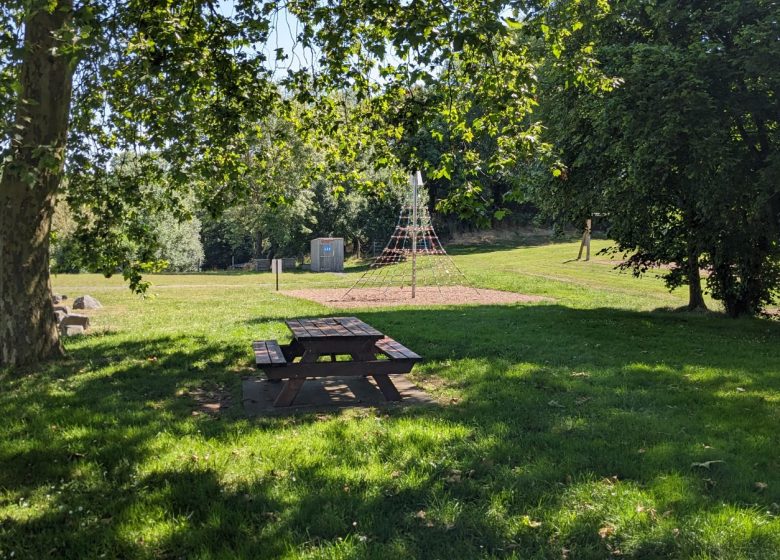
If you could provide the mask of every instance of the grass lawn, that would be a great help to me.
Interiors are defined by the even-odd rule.
[[[656,277],[637,279],[614,271],[608,262],[563,262],[576,255],[577,243],[538,246],[462,249],[456,261],[478,285],[554,298],[542,304],[357,310],[353,313],[427,358],[415,368],[415,380],[442,401],[442,406],[370,409],[252,420],[241,415],[240,379],[251,371],[250,341],[261,338],[290,339],[283,318],[334,314],[332,309],[273,293],[270,274],[211,274],[155,276],[152,300],[142,301],[123,288],[121,280],[89,275],[55,277],[55,291],[74,297],[89,292],[106,306],[93,314],[92,335],[67,340],[68,360],[24,372],[0,372],[0,559],[13,558],[558,558],[694,558],[699,559],[780,558],[780,323],[664,311],[685,304],[685,293],[668,293]],[[357,273],[283,275],[284,287],[349,286]],[[231,394],[233,405],[218,416],[199,412],[198,398],[219,391]]]

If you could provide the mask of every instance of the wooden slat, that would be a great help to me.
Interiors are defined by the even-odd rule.
[[[381,332],[360,320],[354,317],[337,317],[333,318],[305,319],[289,320],[286,323],[296,339],[321,339],[354,337],[361,338],[378,338],[383,336]]]
[[[336,337],[341,336],[341,333],[335,328],[337,324],[335,322],[326,320],[318,321],[317,320],[316,325],[323,334],[327,337]]]
[[[370,326],[364,322],[354,317],[349,318],[349,327],[354,333],[356,329],[357,330],[366,335],[382,335],[379,331]]]
[[[257,366],[283,366],[288,364],[279,345],[274,339],[269,341],[256,341],[252,343],[252,346]]]
[[[296,320],[289,320],[285,322],[296,338],[308,336],[308,333],[304,327],[300,323],[300,321]]]
[[[386,337],[376,342],[376,347],[393,359],[407,359],[418,360],[422,359],[419,355],[404,346],[396,341],[388,337]]]
[[[305,319],[301,319],[297,321],[300,327],[303,332],[301,336],[305,338],[307,337],[311,338],[312,337],[316,337],[317,335],[313,330],[309,328],[310,320]]]
[[[314,338],[324,338],[327,336],[320,327],[317,321],[312,319],[302,319],[298,322],[304,327],[307,332],[309,337]]]
[[[337,318],[336,320],[354,336],[363,336],[368,334],[362,327],[360,323],[356,318],[352,317],[348,317],[344,318]]]
[[[382,333],[356,317],[339,317],[334,319],[340,323],[343,327],[347,329],[356,336],[381,336]]]

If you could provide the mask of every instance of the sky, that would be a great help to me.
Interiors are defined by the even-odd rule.
[[[271,23],[271,31],[267,43],[259,48],[266,56],[269,67],[275,71],[275,77],[279,78],[284,77],[288,69],[297,70],[303,67],[310,67],[314,62],[317,55],[309,50],[302,48],[295,39],[301,29],[300,21],[291,13],[287,9],[282,7],[276,14]],[[221,0],[218,11],[229,17],[233,15],[233,2],[229,0]],[[276,49],[282,48],[288,59],[281,61],[276,61]]]

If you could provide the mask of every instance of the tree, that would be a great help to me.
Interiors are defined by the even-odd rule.
[[[557,145],[560,167],[555,176],[544,177],[536,196],[547,199],[548,208],[580,219],[593,210],[609,213],[610,233],[627,257],[625,266],[640,274],[653,265],[672,264],[665,278],[670,287],[689,284],[689,308],[704,308],[699,269],[708,267],[707,287],[732,316],[759,311],[770,299],[778,284],[780,187],[769,176],[777,171],[780,143],[777,124],[780,113],[777,94],[780,75],[771,63],[780,53],[776,36],[770,31],[779,11],[771,2],[730,3],[720,6],[666,1],[650,4],[627,0],[616,4],[608,17],[590,22],[583,39],[596,41],[606,75],[617,77],[617,87],[596,97],[573,86],[554,64],[546,66],[540,118],[547,120],[549,140]]]
[[[240,4],[232,19],[218,13],[208,2],[154,3],[86,2],[75,8],[70,0],[9,2],[0,5],[0,19],[5,30],[0,38],[0,127],[4,132],[0,194],[0,365],[24,364],[62,354],[50,299],[49,262],[49,236],[54,203],[67,162],[69,178],[66,195],[73,206],[101,204],[137,196],[122,189],[105,192],[103,179],[115,151],[153,149],[172,167],[172,183],[159,200],[175,210],[179,208],[177,187],[194,175],[219,177],[223,189],[240,189],[241,162],[233,156],[243,139],[242,119],[266,114],[279,94],[261,65],[262,55],[245,47],[268,36],[268,19],[252,5]],[[140,287],[145,263],[119,261],[133,287]],[[98,245],[107,271],[118,260],[113,245]],[[108,220],[99,220],[89,228],[98,235],[114,227]],[[219,197],[210,197],[216,207]],[[111,194],[108,202],[100,196]]]
[[[159,247],[155,256],[158,260],[166,262],[165,270],[176,272],[190,272],[197,271],[204,258],[204,250],[200,239],[201,227],[200,220],[194,216],[188,220],[182,222],[170,213],[166,213],[155,219],[155,235]]]
[[[14,108],[13,135],[10,139],[10,155],[5,156],[0,184],[0,315],[0,364],[24,363],[36,358],[62,355],[50,299],[49,262],[49,238],[55,193],[59,185],[64,159],[74,65],[66,54],[56,52],[62,40],[57,37],[71,21],[71,7],[68,0],[61,0],[53,11],[37,10],[27,19],[24,35],[25,49],[20,68],[14,72],[4,68],[3,77],[13,74],[18,75],[19,101]],[[7,38],[3,43],[3,63],[7,60],[9,48]],[[3,13],[3,24],[10,24],[8,15]],[[3,109],[10,110],[10,103],[3,103]]]

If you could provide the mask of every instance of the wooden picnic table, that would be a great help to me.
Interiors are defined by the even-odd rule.
[[[387,400],[396,401],[402,398],[389,376],[396,374],[408,373],[421,357],[356,317],[333,317],[328,318],[297,319],[285,321],[293,336],[293,341],[287,345],[280,345],[275,341],[258,341],[253,343],[256,365],[265,371],[269,380],[287,380],[275,402],[273,406],[291,406],[306,379],[333,376],[371,376]],[[329,357],[329,361],[322,361],[322,357]]]

